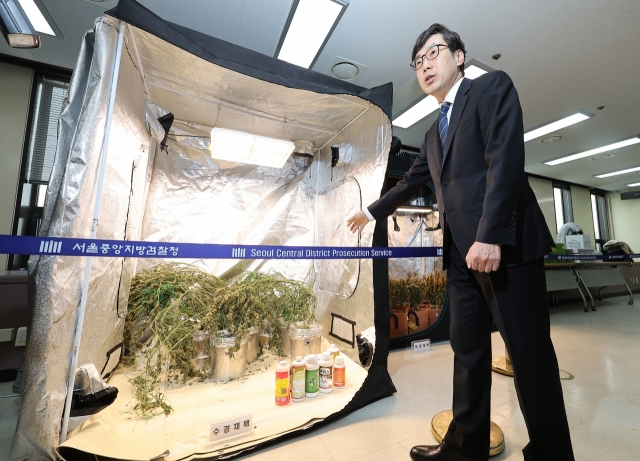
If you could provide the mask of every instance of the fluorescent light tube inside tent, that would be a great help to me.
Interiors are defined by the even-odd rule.
[[[213,158],[243,163],[267,166],[278,168],[282,168],[293,151],[295,146],[293,142],[251,134],[240,131],[214,127],[211,131],[211,154]]]

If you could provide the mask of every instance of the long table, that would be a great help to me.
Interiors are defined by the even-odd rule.
[[[601,291],[608,286],[624,286],[628,292],[630,297],[628,304],[633,305],[633,294],[618,266],[632,266],[634,262],[562,262],[560,263],[545,263],[547,286],[547,291],[550,292],[571,289],[577,289],[583,299],[584,311],[588,312],[589,310],[583,288],[590,299],[591,310],[596,311],[594,297],[588,288],[599,288],[596,296],[602,301]],[[557,295],[551,295],[557,305]]]

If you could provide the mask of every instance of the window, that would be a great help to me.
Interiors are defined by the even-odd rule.
[[[595,235],[595,241],[597,250],[602,250],[602,247],[610,238],[608,223],[608,215],[605,197],[603,194],[592,192],[591,197],[592,211]]]
[[[58,120],[63,108],[69,85],[68,78],[50,76],[45,73],[36,71],[34,77],[34,85],[28,123],[19,187],[14,218],[13,234],[30,236],[37,235],[40,225],[46,192],[51,175],[55,158],[57,143]],[[26,267],[28,255],[10,255],[7,266],[8,270]]]
[[[569,185],[553,182],[554,196],[554,200],[557,230],[559,232],[562,226],[567,223],[573,222],[573,212],[571,194]]]
[[[33,126],[29,143],[27,171],[27,182],[34,184],[48,184],[54,162],[57,143],[57,131],[58,119],[62,110],[68,87],[68,83],[43,77],[38,80],[34,113]]]

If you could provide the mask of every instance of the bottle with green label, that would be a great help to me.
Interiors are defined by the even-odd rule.
[[[315,397],[319,394],[319,367],[316,354],[309,354],[305,359],[306,363],[305,382],[305,387],[306,397],[310,398]]]

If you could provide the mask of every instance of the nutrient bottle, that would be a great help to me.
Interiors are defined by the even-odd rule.
[[[305,387],[306,397],[312,398],[317,396],[319,392],[319,366],[317,360],[316,354],[310,354],[305,358],[306,362]]]
[[[338,356],[335,361],[333,369],[333,382],[334,388],[339,389],[344,387],[346,383],[346,377],[344,359],[342,356]]]
[[[289,387],[290,383],[290,366],[286,360],[282,360],[276,367],[275,403],[280,406],[287,405],[290,401],[290,391]]]
[[[291,400],[294,402],[300,402],[306,398],[306,363],[299,355],[293,363],[292,361],[292,373]]]
[[[333,367],[334,363],[331,356],[330,352],[325,352],[322,356],[321,360],[318,362],[319,366],[320,384],[320,392],[325,393],[329,393],[333,391]]]
[[[330,344],[329,348],[327,350],[331,355],[334,362],[336,361],[336,358],[340,355],[340,351],[338,347],[337,348],[335,344]]]

